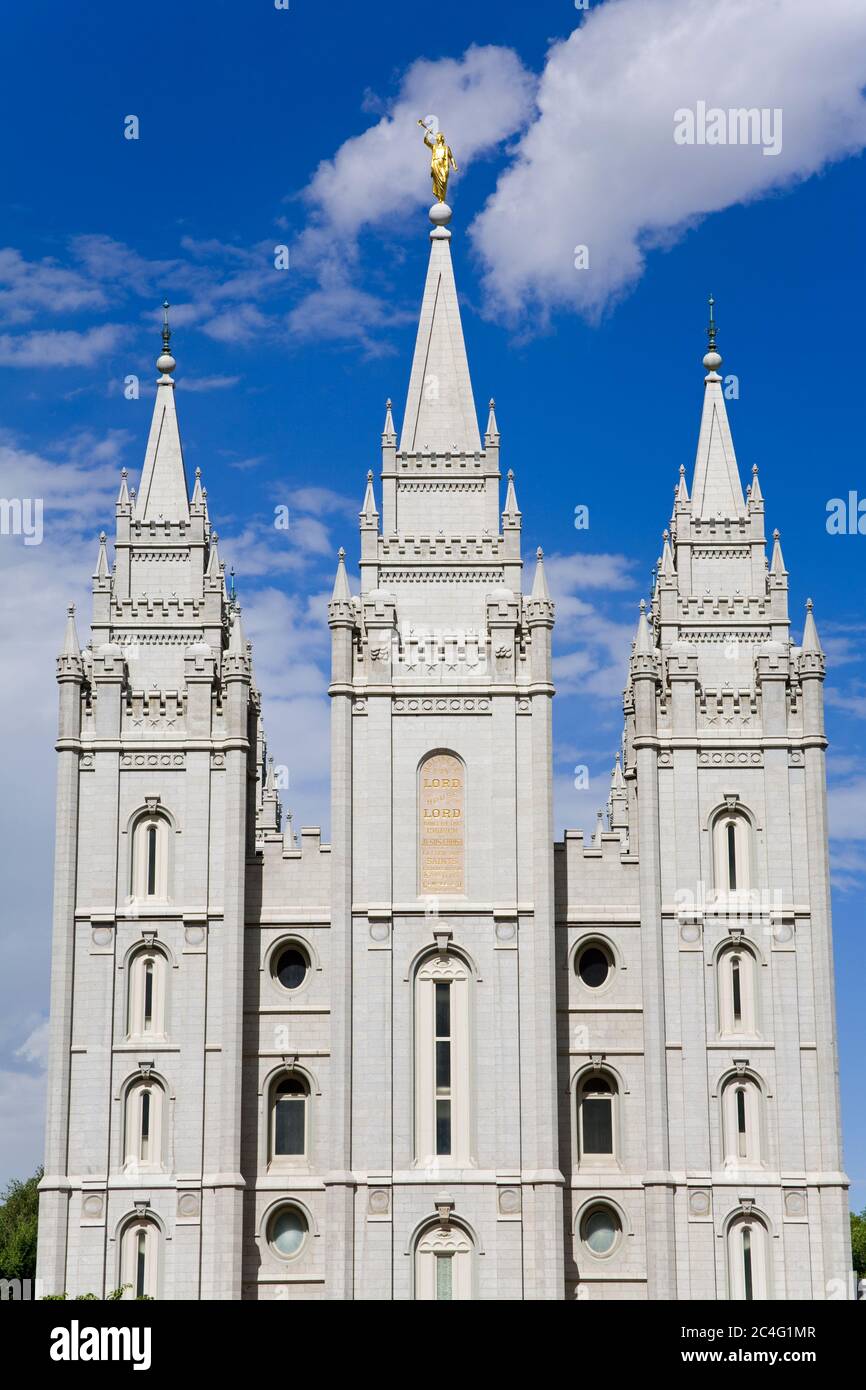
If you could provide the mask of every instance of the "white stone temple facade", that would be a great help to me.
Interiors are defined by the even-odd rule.
[[[776,533],[768,560],[758,473],[742,493],[711,327],[697,458],[690,487],[682,467],[650,609],[642,607],[626,681],[623,745],[596,833],[553,836],[553,610],[540,551],[524,580],[520,514],[511,472],[503,485],[495,408],[480,437],[450,256],[450,230],[438,211],[400,440],[388,402],[378,487],[370,472],[360,515],[360,592],[352,595],[341,551],[328,618],[332,637],[331,842],[283,820],[251,658],[198,475],[190,492],[183,466],[167,328],[139,492],[120,481],[112,564],[102,537],[93,585],[91,640],[82,650],[71,610],[58,669],[60,698],[49,1101],[37,1271],[46,1291],[103,1292],[119,1285],[161,1299],[820,1299],[847,1296],[850,1253],[839,1109],[825,789],[824,658],[810,608],[799,643],[790,634],[787,573]]]

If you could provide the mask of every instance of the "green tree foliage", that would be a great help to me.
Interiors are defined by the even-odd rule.
[[[866,1278],[866,1207],[859,1213],[850,1213],[851,1225],[851,1233],[853,1264],[859,1278]]]
[[[42,1167],[27,1181],[11,1180],[0,1198],[0,1278],[34,1279],[36,1271],[36,1256],[38,1213],[38,1185],[43,1172]]]

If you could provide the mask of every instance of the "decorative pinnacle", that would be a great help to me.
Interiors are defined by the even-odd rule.
[[[715,298],[711,293],[708,301],[709,307],[709,319],[707,329],[708,349],[703,359],[703,364],[709,373],[715,373],[723,361],[717,349],[716,335],[717,329],[714,314]]]
[[[163,304],[162,352],[156,363],[157,368],[165,378],[176,368],[176,362],[171,352],[170,347],[171,330],[169,324],[168,312],[170,305],[166,299]]]

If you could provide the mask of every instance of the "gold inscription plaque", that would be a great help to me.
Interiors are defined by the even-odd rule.
[[[444,894],[463,894],[465,890],[465,788],[464,767],[458,758],[449,754],[435,754],[426,760],[420,770],[419,814],[420,818],[420,893],[433,895]]]

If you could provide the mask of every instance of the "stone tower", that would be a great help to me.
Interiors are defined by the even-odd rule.
[[[339,1010],[354,1027],[335,1028],[334,1062],[343,1068],[333,1162],[364,1176],[353,1206],[346,1200],[336,1219],[356,1222],[355,1283],[364,1298],[411,1298],[414,1280],[453,1278],[454,1296],[553,1298],[561,1288],[561,1180],[557,1157],[553,988],[551,641],[553,614],[539,552],[531,594],[523,594],[519,512],[511,474],[500,513],[500,438],[492,400],[481,445],[451,261],[447,210],[435,207],[429,263],[399,448],[389,401],[382,436],[381,523],[370,475],[361,516],[361,593],[352,599],[341,563],[328,616],[332,632],[333,825],[332,970],[343,985]],[[429,1262],[406,1259],[407,1242],[433,1220]],[[469,1261],[464,1288],[462,1248],[467,1242],[479,1250],[483,1238],[486,1259]],[[348,1269],[349,1233],[333,1254]],[[380,1209],[392,1219],[371,1223],[366,1216]]]

